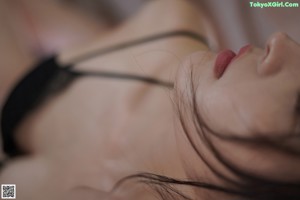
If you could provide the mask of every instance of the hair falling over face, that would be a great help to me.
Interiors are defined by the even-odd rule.
[[[201,194],[201,190],[209,193],[211,197],[222,195],[226,195],[229,199],[258,200],[300,200],[300,177],[291,181],[273,179],[268,177],[259,176],[255,173],[249,172],[237,166],[224,157],[211,140],[211,138],[215,137],[225,141],[239,144],[265,148],[273,150],[299,162],[300,158],[300,152],[288,146],[281,144],[282,138],[278,139],[274,138],[261,137],[251,138],[244,138],[232,136],[225,136],[221,133],[217,133],[207,126],[202,117],[197,106],[197,100],[196,93],[197,87],[193,82],[193,69],[190,72],[190,78],[187,82],[186,88],[191,88],[188,92],[192,95],[190,100],[186,101],[186,94],[181,93],[175,86],[174,90],[176,98],[174,105],[183,129],[185,134],[194,150],[197,154],[209,168],[211,172],[226,184],[220,184],[199,179],[196,175],[186,180],[180,180],[160,175],[145,172],[125,177],[119,181],[111,192],[112,194],[127,181],[132,181],[138,184],[143,184],[152,189],[154,197],[158,195],[159,199],[166,200],[188,200],[205,199],[205,197],[197,196],[192,196],[185,194],[181,188],[185,187],[189,187],[196,191],[195,194]],[[205,158],[197,146],[192,135],[196,133],[190,133],[190,128],[186,123],[186,114],[191,116],[197,136],[205,146],[230,173],[235,175],[238,179],[233,179],[225,175],[212,165]]]

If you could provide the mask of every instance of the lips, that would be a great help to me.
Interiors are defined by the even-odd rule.
[[[219,79],[223,74],[230,63],[236,55],[233,51],[229,50],[225,50],[218,53],[215,63],[214,71],[215,77]]]
[[[251,46],[250,44],[243,46],[239,51],[236,57],[234,58],[236,59],[245,53]]]
[[[218,79],[222,76],[229,65],[232,61],[237,59],[238,58],[246,52],[247,52],[251,45],[244,45],[239,51],[237,55],[232,51],[227,49],[228,50],[224,50],[219,53],[218,54],[215,63],[214,69],[214,73],[217,79]]]

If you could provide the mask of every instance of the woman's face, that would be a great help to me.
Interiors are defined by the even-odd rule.
[[[191,87],[189,83],[191,69],[193,73],[192,81],[195,86],[195,91],[197,106],[199,112],[207,126],[217,133],[226,136],[236,136],[244,138],[249,138],[259,136],[266,136],[274,138],[282,136],[290,136],[300,135],[298,126],[300,117],[299,106],[300,80],[300,45],[283,33],[274,33],[267,42],[265,49],[262,49],[252,46],[240,55],[232,60],[221,77],[217,77],[214,71],[218,55],[210,52],[198,52],[189,57],[178,72],[177,79],[177,87],[179,91],[184,91]],[[274,177],[275,169],[288,170],[292,173],[300,166],[300,163],[292,166],[287,163],[292,159],[269,152],[264,154],[265,150],[244,149],[239,146],[219,142],[215,145],[222,149],[222,152],[227,152],[224,156],[231,160],[235,160],[234,164],[253,170],[254,167],[253,162],[262,161],[261,173]],[[300,149],[300,137],[294,137],[290,140],[288,140],[289,144]],[[277,174],[278,178],[287,178],[287,173]],[[274,166],[274,159],[278,162]],[[268,156],[269,160],[262,156]],[[237,162],[241,160],[244,162]]]

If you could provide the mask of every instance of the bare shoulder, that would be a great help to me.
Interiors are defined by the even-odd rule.
[[[60,54],[59,59],[63,64],[72,62],[73,58],[100,48],[104,48],[108,46],[115,45],[124,42],[168,31],[183,30],[187,30],[192,31],[201,35],[205,35],[205,28],[203,20],[204,20],[203,15],[200,8],[196,6],[189,1],[181,0],[153,0],[147,2],[139,11],[131,16],[126,22],[111,30],[91,43],[75,48],[64,51]]]

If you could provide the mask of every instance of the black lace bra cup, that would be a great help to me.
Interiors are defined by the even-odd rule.
[[[127,74],[121,74],[104,71],[93,72],[77,71],[73,69],[73,65],[65,66],[59,65],[56,60],[56,55],[43,61],[37,65],[18,82],[8,97],[3,107],[1,114],[1,128],[4,152],[10,157],[15,157],[26,153],[19,148],[14,138],[14,132],[20,123],[32,110],[37,108],[41,103],[44,100],[50,96],[64,90],[75,79],[82,76],[94,76],[106,78],[114,78],[130,80],[136,80],[158,85],[173,88],[173,83],[164,82],[150,77],[146,77]],[[73,64],[94,57],[148,42],[169,37],[182,36],[189,37],[207,45],[206,39],[204,37],[193,32],[182,30],[184,31],[173,31],[135,40],[110,47],[91,52],[79,57],[75,58]]]

